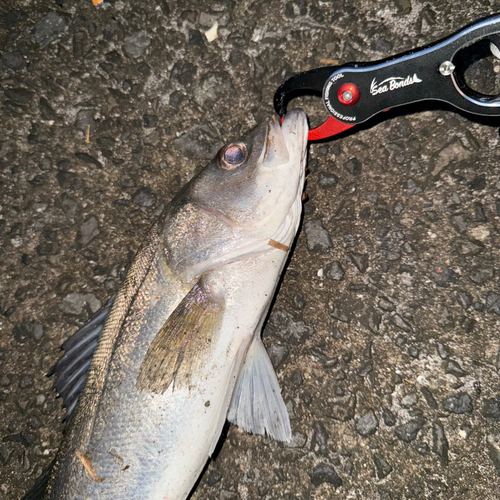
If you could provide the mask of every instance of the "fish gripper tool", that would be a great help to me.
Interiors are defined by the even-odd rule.
[[[368,120],[375,115],[388,109],[421,101],[431,100],[445,102],[463,111],[478,115],[500,116],[500,94],[494,95],[484,94],[473,89],[466,83],[465,73],[472,63],[491,55],[500,60],[500,15],[495,15],[475,22],[455,33],[435,43],[375,62],[355,62],[342,65],[317,68],[294,75],[283,83],[274,94],[274,106],[277,113],[283,118],[288,102],[293,98],[306,95],[321,95],[325,107],[330,116],[323,124],[309,131],[309,140],[321,140],[334,136]]]

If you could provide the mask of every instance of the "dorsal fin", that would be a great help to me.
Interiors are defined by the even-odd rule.
[[[64,354],[57,362],[47,375],[56,375],[56,381],[54,386],[58,394],[63,400],[63,404],[66,409],[66,421],[70,417],[75,407],[82,389],[86,380],[89,366],[103,330],[104,325],[111,309],[116,293],[106,303],[103,307],[99,310],[87,321],[83,327],[76,332],[64,342],[61,348],[64,350]]]
[[[43,500],[45,495],[46,491],[54,464],[55,460],[53,460],[42,472],[42,473],[37,479],[35,483],[31,489],[26,493],[22,500]]]
[[[274,369],[261,339],[258,337],[253,340],[236,383],[227,417],[228,420],[248,432],[261,435],[267,434],[274,439],[280,441],[290,441],[292,436],[288,412],[282,397],[279,385]]]

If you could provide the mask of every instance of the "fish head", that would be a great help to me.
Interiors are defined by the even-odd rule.
[[[165,243],[170,265],[174,272],[188,272],[195,275],[221,264],[233,261],[245,256],[269,250],[269,241],[273,240],[288,248],[291,244],[299,225],[307,148],[308,125],[305,113],[301,110],[291,110],[281,124],[276,116],[260,124],[235,141],[226,144],[206,167],[188,183],[171,204],[165,228]]]

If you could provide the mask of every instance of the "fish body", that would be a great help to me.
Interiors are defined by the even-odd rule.
[[[308,129],[305,113],[296,110],[289,113],[281,126],[275,121],[269,121],[255,128],[238,141],[223,148],[216,158],[182,189],[151,230],[131,266],[124,284],[115,298],[91,363],[86,382],[70,421],[62,446],[56,458],[44,496],[46,500],[116,499],[181,500],[188,496],[219,438],[226,416],[246,430],[289,441],[291,435],[288,417],[271,364],[260,339],[260,331],[299,225]]]

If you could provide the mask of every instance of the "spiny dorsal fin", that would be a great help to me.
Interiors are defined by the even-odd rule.
[[[42,473],[37,479],[31,490],[28,491],[22,499],[23,500],[43,500],[45,495],[52,471],[54,465],[55,459],[42,471]]]
[[[189,384],[191,374],[196,368],[196,363],[202,363],[204,358],[200,354],[211,347],[211,342],[217,328],[220,323],[223,311],[223,304],[208,296],[200,279],[172,313],[158,333],[149,348],[141,365],[136,385],[139,390],[163,394],[174,381],[174,388],[180,384]]]
[[[278,381],[273,367],[266,350],[260,338],[256,338],[251,345],[235,386],[227,418],[231,422],[248,432],[263,435],[267,434],[277,441],[291,441],[291,428],[288,413],[282,397]]]
[[[102,333],[104,325],[107,319],[115,298],[116,294],[108,300],[104,306],[100,309],[87,321],[83,327],[76,332],[63,343],[62,347],[64,354],[57,362],[47,375],[56,374],[56,380],[54,386],[58,394],[63,400],[63,404],[66,409],[66,421],[70,417],[75,407],[82,389],[85,383],[92,358]]]

